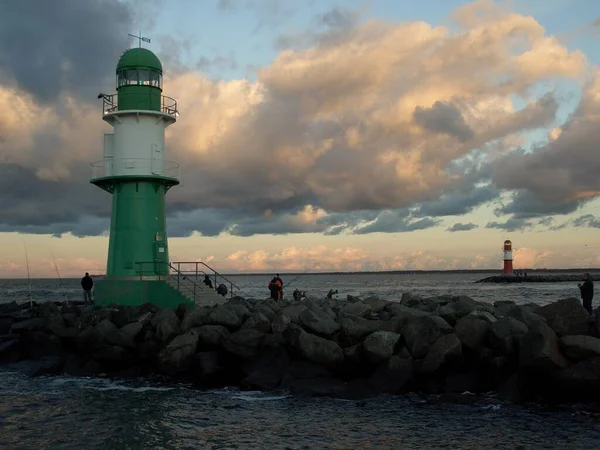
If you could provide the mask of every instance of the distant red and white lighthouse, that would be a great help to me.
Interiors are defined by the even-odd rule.
[[[505,240],[503,247],[503,263],[504,261],[503,272],[505,274],[513,274],[513,261],[512,248],[512,244],[510,240]]]

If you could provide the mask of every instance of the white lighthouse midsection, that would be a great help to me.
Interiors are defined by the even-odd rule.
[[[513,260],[512,251],[504,251],[503,258],[503,260]]]
[[[109,123],[113,126],[114,132],[110,149],[105,146],[105,167],[110,167],[108,175],[113,176],[134,175],[151,176],[155,175],[166,176],[166,170],[164,144],[165,138],[165,128],[171,124],[174,120],[167,120],[160,114],[131,113],[114,114]]]

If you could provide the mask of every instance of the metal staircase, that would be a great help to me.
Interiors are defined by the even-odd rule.
[[[203,262],[173,262],[169,263],[151,262],[136,262],[140,279],[153,279],[164,280],[173,289],[190,301],[198,305],[205,306],[212,306],[224,303],[227,297],[232,298],[234,295],[234,291],[239,292],[240,288],[230,280]],[[227,294],[224,296],[217,293],[216,289],[223,284],[227,289]],[[212,287],[204,283],[205,278],[211,281]],[[210,271],[208,274],[204,269]]]

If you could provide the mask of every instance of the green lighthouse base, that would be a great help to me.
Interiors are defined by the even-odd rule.
[[[169,308],[176,309],[181,303],[190,304],[194,304],[194,301],[179,291],[165,280],[151,279],[139,279],[106,277],[95,281],[94,301],[96,305],[105,306],[111,304],[115,304],[125,306],[138,306],[149,303],[153,304],[161,308]]]

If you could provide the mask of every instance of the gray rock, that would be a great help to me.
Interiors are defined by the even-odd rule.
[[[337,343],[305,332],[301,327],[294,325],[290,325],[284,334],[287,342],[306,359],[315,363],[327,366],[341,364],[344,360],[344,353],[342,349]]]
[[[267,348],[256,358],[247,362],[242,368],[247,375],[243,382],[247,387],[255,387],[268,390],[277,388],[281,384],[284,375],[290,365],[291,360],[287,352],[282,345]]]
[[[180,328],[183,333],[187,333],[190,329],[202,326],[207,324],[207,318],[211,311],[211,308],[206,308],[195,305],[191,308],[186,310],[183,318],[180,324]]]
[[[309,332],[319,336],[328,338],[340,330],[340,325],[326,315],[326,313],[322,311],[318,314],[311,309],[307,309],[301,313],[299,317],[299,324]]]
[[[511,317],[516,319],[530,327],[537,322],[544,322],[547,320],[545,318],[531,311],[531,309],[525,306],[513,306],[506,309],[504,316]]]
[[[207,324],[217,325],[221,325],[226,327],[231,330],[239,329],[243,323],[242,318],[234,311],[227,306],[223,305],[224,306],[219,306],[211,310],[206,320]]]
[[[370,307],[372,311],[377,312],[378,312],[384,309],[386,305],[386,302],[376,296],[372,296],[365,298],[363,301],[364,304]]]
[[[97,330],[100,337],[100,341],[103,342],[109,340],[117,340],[118,329],[116,325],[107,319],[103,319],[101,322],[93,327]]]
[[[167,373],[175,373],[185,369],[190,365],[196,352],[198,341],[198,335],[194,333],[188,333],[177,336],[166,345],[159,353],[159,363],[162,370]]]
[[[468,315],[461,318],[457,321],[455,328],[456,333],[463,346],[468,349],[475,352],[480,352],[485,346],[486,337],[491,324],[492,323],[472,315]]]
[[[363,351],[362,344],[357,344],[352,346],[343,348],[344,355],[345,359],[349,361],[354,364],[358,364],[362,361],[363,357]]]
[[[560,342],[564,355],[571,360],[578,361],[593,357],[600,356],[600,339],[585,335],[569,335],[561,338]]]
[[[554,330],[545,323],[541,322],[534,325],[531,330],[520,338],[519,345],[520,350],[519,361],[520,367],[537,371],[548,372],[565,367],[569,364],[560,351],[558,338]]]
[[[260,347],[264,339],[265,334],[255,329],[245,329],[223,336],[221,343],[221,347],[229,353],[245,358],[251,358],[257,356]]]
[[[291,319],[287,316],[283,314],[278,314],[273,321],[271,326],[273,333],[282,334],[280,333],[286,332],[285,331],[291,323]]]
[[[252,308],[251,313],[260,313],[264,315],[271,323],[275,318],[275,312],[270,308],[267,305],[259,303]]]
[[[137,322],[133,322],[126,325],[118,330],[117,335],[116,342],[119,346],[127,348],[136,348],[136,338],[141,331],[143,327],[141,323]]]
[[[367,336],[363,344],[363,350],[364,354],[368,360],[374,363],[378,363],[389,358],[393,355],[400,340],[401,335],[397,333],[386,331],[377,331]]]
[[[509,355],[516,350],[516,346],[520,338],[528,332],[528,327],[523,323],[511,317],[503,317],[491,324],[488,334],[488,340],[490,347],[499,353],[505,355]]]
[[[73,339],[77,337],[79,333],[78,329],[74,327],[68,327],[62,318],[62,317],[51,321],[47,326],[48,331],[49,331],[59,338],[64,339]]]
[[[422,373],[432,373],[438,370],[445,364],[452,361],[460,359],[462,356],[462,348],[461,343],[456,334],[447,334],[439,337],[434,343],[419,367],[418,371]]]
[[[487,311],[477,310],[475,310],[469,314],[470,317],[474,317],[485,321],[491,323],[497,322],[497,318],[493,316],[493,314]]]
[[[205,325],[195,328],[190,331],[198,336],[198,343],[200,347],[207,348],[212,348],[220,346],[222,340],[225,335],[229,334],[229,330],[223,326],[219,325]]]
[[[356,317],[355,319],[344,318],[339,320],[340,326],[340,340],[344,346],[351,346],[360,343],[370,334],[381,329],[383,322],[378,320],[369,320]]]
[[[41,330],[45,328],[47,322],[47,318],[30,318],[32,319],[27,319],[23,321],[14,323],[10,329],[10,333],[17,334],[22,332],[27,331]]]
[[[246,304],[238,301],[233,300],[224,305],[224,306],[229,309],[233,311],[242,323],[249,318],[251,314],[249,309]]]
[[[61,317],[61,312],[59,308],[55,303],[51,302],[46,302],[39,305],[37,312],[37,316],[47,318],[54,318]]]
[[[169,308],[165,308],[158,312],[153,318],[151,324],[156,331],[156,336],[163,344],[169,341],[177,335],[181,333],[180,321],[175,312],[175,311]]]
[[[366,304],[361,301],[356,301],[352,303],[348,303],[341,308],[339,312],[339,317],[348,316],[352,316],[365,318],[371,315],[372,310],[371,306]]]
[[[0,335],[8,334],[12,325],[13,325],[14,321],[12,318],[1,318],[0,316]]]
[[[398,393],[405,384],[413,378],[413,360],[403,359],[394,355],[387,361],[382,362],[368,382],[369,390],[375,394],[389,394],[393,395]]]
[[[260,312],[253,312],[250,316],[244,323],[240,329],[245,329],[252,328],[257,330],[263,333],[268,333],[271,329],[271,322],[265,315]]]
[[[283,315],[289,318],[292,323],[300,325],[300,314],[307,309],[305,305],[301,304],[291,304],[293,305],[283,307],[278,313],[277,316]]]
[[[75,344],[79,349],[83,351],[87,351],[95,347],[100,345],[103,341],[104,337],[94,326],[91,326],[82,330],[75,339]]]
[[[588,321],[589,315],[583,306],[580,300],[576,298],[567,298],[542,307],[536,313],[545,318],[549,326],[555,331],[558,336],[571,335],[587,334],[589,329]]]
[[[454,332],[453,328],[441,317],[433,315],[426,316],[417,318],[409,321],[403,328],[403,334],[407,348],[413,357],[419,359],[425,357],[433,343],[441,336],[445,334],[449,334]]]

